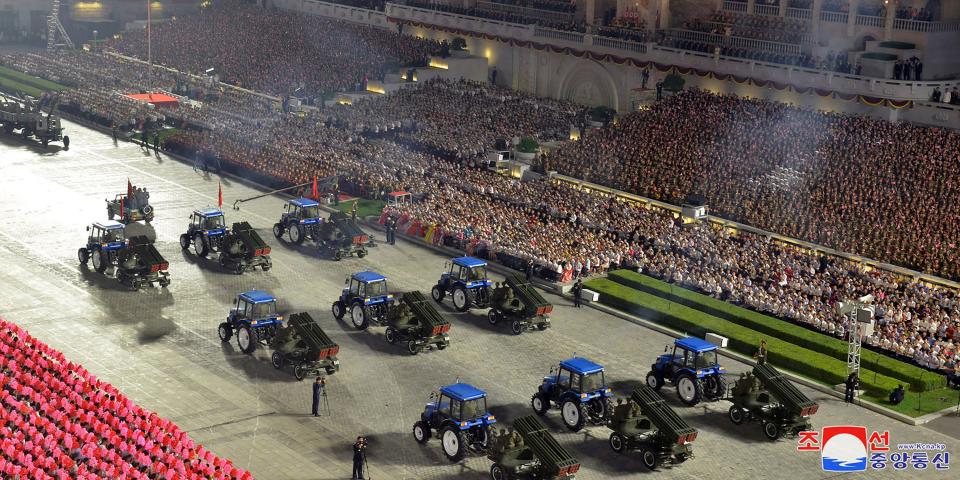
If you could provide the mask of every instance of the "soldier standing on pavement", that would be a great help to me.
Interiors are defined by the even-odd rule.
[[[118,128],[116,123],[112,121],[111,125],[112,137],[114,144],[116,144],[118,140]]]
[[[361,480],[364,478],[363,473],[363,468],[365,456],[366,440],[363,436],[358,436],[356,442],[353,446],[354,455],[353,456],[353,472],[352,479],[357,480]]]
[[[576,283],[574,284],[573,288],[574,302],[574,306],[581,309],[583,284],[581,279],[578,279]]]
[[[319,416],[318,414],[318,410],[321,396],[325,387],[325,382],[322,376],[317,376],[315,382],[312,387],[312,415],[315,417]]]
[[[153,145],[154,151],[155,153],[159,153],[160,136],[159,131],[155,131],[157,132],[154,132],[153,141]]]
[[[355,200],[351,208],[351,219],[355,221],[357,217],[357,206],[358,200]]]
[[[141,147],[149,151],[148,137],[148,133],[146,129],[147,128],[144,128],[141,133]]]

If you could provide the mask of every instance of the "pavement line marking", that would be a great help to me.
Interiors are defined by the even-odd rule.
[[[0,229],[0,234],[8,240],[19,245],[27,251],[34,255],[44,259],[48,262],[52,262],[70,270],[75,270],[75,266],[69,265],[58,259],[42,255],[29,245],[19,239],[12,236],[1,230]],[[90,294],[87,291],[57,275],[54,275],[54,277],[78,292],[85,294]]]
[[[219,427],[238,423],[250,420],[255,419],[259,420],[260,417],[267,416],[271,416],[279,413],[275,411],[271,411],[266,413],[254,415],[247,416],[211,425],[195,428],[190,430],[186,430],[187,433],[198,432],[214,429]]]

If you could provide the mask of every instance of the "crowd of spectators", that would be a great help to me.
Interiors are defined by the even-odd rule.
[[[568,0],[489,0],[493,3],[528,8],[571,14],[576,12],[576,3]]]
[[[479,3],[472,7],[465,7],[443,3],[435,3],[428,0],[399,0],[399,2],[412,7],[493,20],[524,25],[536,25],[547,28],[584,33],[588,30],[585,23],[576,21],[572,18],[568,20],[556,20],[545,18],[534,11],[528,13],[507,11],[485,6]]]
[[[0,320],[0,477],[8,479],[87,479],[122,478],[143,480],[152,479],[252,479],[249,473],[237,468],[196,443],[173,423],[141,408],[111,385],[101,381],[81,366],[67,360],[63,354],[35,338],[19,326]]]
[[[301,89],[301,95],[315,96],[325,93],[354,89],[366,78],[381,78],[387,73],[397,72],[404,65],[426,65],[431,55],[439,51],[440,42],[418,38],[392,31],[314,16],[281,11],[267,11],[238,0],[215,2],[196,15],[179,18],[156,26],[152,32],[152,61],[199,75],[212,68],[221,81],[242,87],[275,94],[289,94]],[[147,36],[145,30],[125,32],[121,38],[108,42],[108,48],[145,60],[147,56]]]
[[[808,30],[808,21],[762,15],[718,11],[713,14],[710,22],[702,22],[698,20],[693,22],[687,22],[687,29],[699,31],[706,31],[722,35],[733,36],[776,42],[797,44],[802,42]]]

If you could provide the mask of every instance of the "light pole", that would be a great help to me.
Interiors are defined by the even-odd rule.
[[[93,33],[93,49],[96,53],[97,49],[98,51],[97,44],[98,31],[93,29],[92,35]]]

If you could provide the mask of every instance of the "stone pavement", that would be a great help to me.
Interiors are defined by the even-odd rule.
[[[383,327],[360,332],[332,318],[329,307],[350,272],[371,269],[387,275],[393,291],[418,289],[427,293],[441,271],[445,258],[402,239],[396,246],[380,245],[366,258],[336,262],[319,258],[310,246],[293,247],[275,239],[269,230],[281,211],[283,199],[273,196],[245,204],[239,212],[227,210],[227,222],[249,220],[273,248],[274,269],[237,276],[181,250],[177,242],[193,209],[216,204],[218,179],[223,185],[225,207],[259,192],[235,179],[194,172],[191,166],[162,155],[159,159],[126,142],[114,147],[109,136],[67,122],[71,151],[25,145],[18,138],[0,137],[0,275],[0,315],[20,324],[144,406],[172,419],[217,454],[229,458],[261,479],[324,479],[349,478],[352,440],[361,432],[370,438],[369,462],[375,479],[488,479],[489,459],[472,456],[460,464],[449,464],[435,440],[422,447],[412,439],[411,428],[431,390],[460,378],[488,391],[492,410],[502,422],[531,412],[528,400],[551,365],[576,353],[606,365],[608,380],[619,394],[628,394],[671,338],[592,309],[574,309],[566,299],[546,294],[555,305],[553,329],[516,336],[488,324],[482,312],[455,313],[447,301],[439,310],[453,320],[450,349],[410,356],[383,341]],[[216,332],[236,293],[255,287],[277,294],[286,312],[308,311],[341,347],[342,370],[328,379],[331,416],[310,417],[310,383],[294,381],[290,369],[274,370],[264,349],[249,357],[239,352],[234,341],[221,344]],[[664,388],[664,397],[701,433],[694,444],[695,459],[659,474],[677,478],[823,478],[816,453],[797,453],[795,441],[768,442],[757,424],[736,427],[727,420],[725,402],[693,408],[681,407],[673,390]],[[172,286],[133,293],[77,264],[76,252],[85,240],[84,226],[105,218],[105,199],[125,190],[127,179],[150,190],[157,217],[151,226],[133,225],[130,231],[156,236],[158,248],[170,263]],[[960,454],[960,443],[953,436],[957,417],[941,419],[936,430],[905,425],[806,388],[802,390],[823,405],[814,419],[814,426],[853,424],[891,432],[892,442],[942,442],[954,454]],[[647,475],[636,456],[616,456],[607,445],[608,430],[594,426],[576,434],[565,431],[555,410],[544,421],[583,464],[578,479],[641,478]],[[951,478],[946,472],[872,472],[852,478],[904,477]],[[726,366],[736,374],[747,367],[732,362]]]

